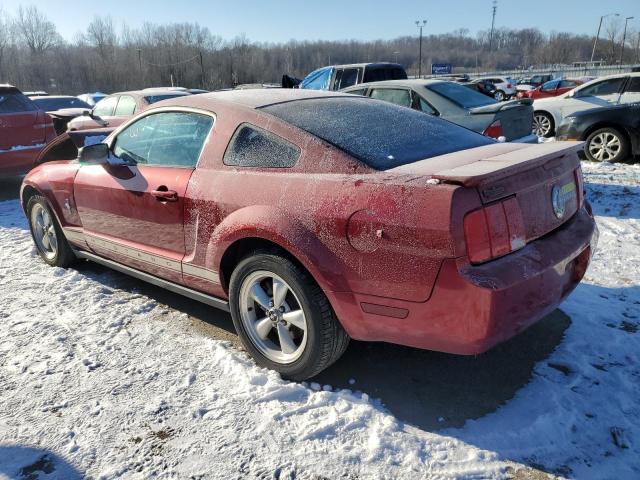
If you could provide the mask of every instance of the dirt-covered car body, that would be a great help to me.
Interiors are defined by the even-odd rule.
[[[221,308],[228,308],[230,279],[239,261],[255,249],[269,248],[294,261],[316,281],[345,330],[353,339],[389,342],[461,354],[477,354],[510,337],[553,310],[579,282],[588,266],[597,231],[582,192],[582,180],[576,144],[502,144],[434,117],[383,102],[350,95],[302,90],[273,90],[221,92],[169,100],[138,115],[105,138],[111,161],[101,165],[82,164],[73,158],[42,163],[25,178],[21,194],[25,206],[33,194],[45,196],[73,248],[141,272]],[[149,129],[152,122],[174,127],[155,130],[169,133],[147,158],[132,146]],[[197,121],[199,130],[180,128],[180,123]]]

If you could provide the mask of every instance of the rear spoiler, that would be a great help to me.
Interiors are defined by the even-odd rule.
[[[503,102],[497,103],[479,107],[471,108],[470,111],[471,114],[479,114],[496,113],[500,111],[518,107],[523,106],[529,106],[533,104],[533,100],[529,98],[522,98]]]
[[[584,142],[550,142],[536,145],[512,144],[499,144],[492,148],[486,148],[492,154],[478,158],[478,160],[448,169],[435,172],[431,177],[441,181],[458,184],[467,187],[475,187],[544,165],[547,170],[558,167],[568,161],[574,162],[579,165],[579,153],[582,149]],[[479,154],[483,147],[479,147],[478,152]]]

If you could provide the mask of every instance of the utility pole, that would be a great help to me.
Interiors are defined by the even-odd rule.
[[[619,16],[619,13],[610,13],[600,17],[599,25],[595,39],[594,38],[594,43],[592,51],[590,63],[593,63],[596,50],[597,43],[599,39],[599,35],[601,30],[602,22],[603,24],[603,19],[610,16]]]
[[[489,50],[492,51],[493,47],[493,42],[495,27],[495,21],[497,10],[497,0],[493,0],[492,13],[492,22],[490,34],[490,41]]]
[[[416,26],[419,28],[419,71],[418,78],[421,78],[422,74],[422,47],[423,27],[427,25],[427,20],[422,20],[422,24],[420,21],[415,21]]]
[[[204,90],[205,86],[205,72],[203,62],[203,56],[202,51],[199,51],[199,55],[201,70],[201,86]]]
[[[636,53],[636,62],[639,62],[640,60],[640,33],[639,31],[637,36]]]
[[[140,79],[142,82],[144,87],[144,81],[142,77],[143,77],[142,70],[142,64],[141,53],[141,49],[139,48],[137,49],[139,64],[139,71]]]
[[[623,36],[621,50],[619,65],[622,65],[625,46],[626,40],[626,36],[628,20],[635,18],[632,16],[630,17],[626,17],[625,19],[625,23]]]

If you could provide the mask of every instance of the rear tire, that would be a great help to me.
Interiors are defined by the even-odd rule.
[[[55,216],[51,210],[46,199],[39,195],[34,195],[28,201],[26,210],[31,233],[33,239],[40,257],[49,265],[64,268],[72,264],[76,259],[75,255],[69,245],[59,224]]]
[[[533,133],[540,137],[548,138],[554,136],[554,123],[553,119],[551,115],[545,112],[534,112],[533,124],[532,129]]]
[[[626,136],[616,129],[612,128],[601,128],[591,133],[588,137],[585,144],[585,152],[589,160],[599,162],[618,162],[625,161],[629,155],[630,146]]]
[[[337,319],[323,291],[306,271],[288,259],[270,251],[258,251],[243,259],[232,273],[229,286],[230,309],[235,327],[244,346],[258,365],[277,371],[285,378],[300,381],[314,376],[336,361],[344,352],[350,339]]]

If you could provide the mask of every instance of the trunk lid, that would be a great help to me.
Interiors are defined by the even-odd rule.
[[[571,218],[578,208],[580,199],[579,188],[577,176],[580,163],[577,152],[582,146],[582,142],[552,142],[538,145],[516,144],[494,144],[436,157],[400,167],[391,170],[400,173],[426,175],[446,183],[457,184],[477,191],[483,206],[510,197],[515,197],[521,210],[525,228],[527,242],[549,233]]]
[[[503,131],[503,135],[509,141],[524,137],[532,133],[533,111],[532,100],[528,98],[524,98],[470,109],[470,115],[479,115],[494,116],[488,124],[500,120]]]

